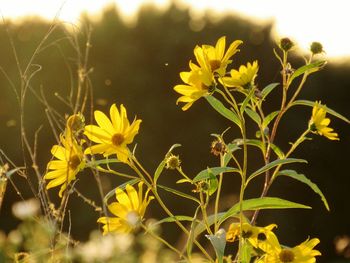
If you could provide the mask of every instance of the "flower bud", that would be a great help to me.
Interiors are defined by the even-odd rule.
[[[324,52],[322,44],[318,42],[312,42],[311,46],[310,47],[311,52],[315,55],[316,54],[318,54]]]
[[[170,169],[173,170],[180,167],[181,161],[179,158],[179,156],[176,156],[172,154],[170,156],[166,158],[166,169]]]
[[[288,51],[294,46],[294,43],[288,38],[282,38],[280,41],[279,45],[281,49],[287,52]]]

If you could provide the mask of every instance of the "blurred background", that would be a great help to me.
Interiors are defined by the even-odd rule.
[[[0,96],[0,149],[18,166],[23,166],[19,122],[19,107],[14,90],[20,83],[18,68],[27,64],[37,46],[54,24],[54,30],[32,62],[41,66],[41,71],[34,75],[25,103],[24,120],[28,137],[33,145],[36,130],[41,127],[38,137],[37,156],[41,172],[45,171],[46,163],[51,159],[50,148],[56,142],[46,115],[42,97],[63,116],[72,112],[58,97],[66,98],[76,83],[78,51],[67,36],[76,34],[78,47],[85,49],[89,33],[91,33],[88,67],[93,90],[94,108],[107,112],[112,103],[125,104],[130,119],[135,115],[143,120],[139,134],[136,138],[137,146],[136,155],[149,171],[153,172],[172,144],[179,143],[183,145],[174,152],[180,155],[185,173],[193,176],[208,166],[218,166],[215,156],[210,154],[211,134],[223,132],[231,124],[214,112],[204,100],[199,100],[185,113],[175,103],[178,96],[173,90],[173,86],[181,82],[179,72],[188,70],[188,61],[193,58],[193,48],[198,44],[214,44],[219,37],[226,35],[228,43],[240,38],[244,43],[234,58],[233,67],[255,60],[259,60],[258,87],[262,88],[273,82],[280,82],[280,66],[272,51],[279,37],[290,37],[300,45],[291,59],[292,65],[296,68],[302,65],[307,46],[313,41],[322,42],[330,63],[320,72],[310,76],[300,98],[311,100],[320,100],[331,108],[349,118],[350,78],[350,66],[348,41],[345,46],[341,27],[323,31],[324,43],[321,38],[308,40],[327,25],[331,25],[336,17],[326,17],[321,14],[316,24],[310,17],[312,25],[299,23],[299,30],[283,31],[277,13],[274,19],[247,13],[232,12],[228,9],[209,9],[187,5],[180,1],[158,5],[150,4],[128,10],[110,4],[97,14],[87,12],[74,20],[49,20],[43,16],[21,18],[22,14],[13,14],[17,19],[7,17],[6,6],[1,2],[3,18],[0,28]],[[332,117],[331,126],[339,133],[340,142],[332,142],[323,137],[313,135],[313,140],[305,143],[292,157],[308,159],[308,165],[292,166],[299,172],[304,174],[319,186],[327,198],[331,208],[330,212],[326,211],[319,197],[303,184],[283,178],[278,179],[268,194],[312,206],[313,210],[262,211],[259,216],[258,225],[278,224],[277,232],[281,242],[292,246],[300,243],[309,237],[318,237],[321,241],[317,248],[323,253],[318,262],[350,262],[350,211],[349,195],[350,179],[347,163],[350,155],[350,127],[340,120]],[[71,198],[69,203],[72,225],[72,236],[78,240],[86,240],[90,231],[97,228],[96,220],[100,215],[78,198]],[[293,141],[307,126],[312,110],[308,108],[296,108],[283,117],[277,142],[282,149],[287,149],[289,141]],[[13,187],[9,184],[0,213],[0,229],[8,233],[20,222],[11,215],[11,205],[20,199]],[[91,173],[80,174],[76,187],[89,198],[98,201],[98,191]],[[239,188],[239,178],[233,178],[224,187],[224,200],[223,209],[231,207],[236,201]],[[180,214],[192,213],[193,206],[163,192],[167,204]],[[105,193],[124,181],[111,175],[103,175],[103,183]],[[32,196],[26,180],[19,176],[13,176],[14,181],[25,198]],[[166,170],[161,178],[161,183],[174,186],[180,175]],[[279,94],[277,90],[269,98],[267,111],[278,110]],[[249,188],[246,197],[257,197],[262,189],[262,181],[254,187]],[[159,219],[165,216],[154,203],[148,216]],[[262,165],[262,160],[252,152],[250,160],[252,170]],[[175,234],[169,235],[173,242],[177,242],[176,228],[165,225],[163,231]],[[294,18],[294,24],[298,23],[298,14],[284,10],[285,16]],[[54,15],[64,15],[65,7],[56,6]],[[234,138],[239,134],[231,128],[225,138]],[[11,40],[18,53],[18,65],[12,51]],[[51,191],[53,199],[57,200],[57,189]],[[136,16],[132,16],[134,10],[138,10]],[[254,128],[249,136],[256,134]],[[256,10],[252,4],[250,10]],[[333,32],[340,32],[339,36]]]

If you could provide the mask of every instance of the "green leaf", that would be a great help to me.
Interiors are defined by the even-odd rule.
[[[107,193],[104,198],[103,201],[106,204],[108,204],[108,200],[113,196],[115,195],[115,192],[117,188],[124,190],[125,190],[127,184],[133,185],[139,182],[140,180],[139,178],[135,178],[135,179],[130,180],[116,187]]]
[[[285,159],[285,155],[281,149],[277,146],[276,145],[271,143],[270,146],[271,148],[278,157],[280,159]]]
[[[154,174],[154,183],[155,185],[157,181],[164,168],[166,164],[166,160],[164,159],[158,166]]]
[[[206,235],[206,236],[209,240],[214,248],[217,258],[217,262],[219,263],[223,263],[223,259],[226,243],[226,233],[224,229],[220,229],[215,235]]]
[[[242,207],[242,211],[254,210],[271,209],[288,209],[295,208],[310,209],[311,207],[301,204],[282,199],[274,197],[263,197],[261,198],[256,198],[245,200],[243,202]],[[219,224],[221,224],[227,219],[240,213],[240,207],[239,203],[237,203],[221,216],[220,215]]]
[[[290,85],[295,78],[305,73],[309,74],[317,71],[321,69],[326,63],[326,61],[322,60],[321,61],[317,61],[313,63],[308,64],[301,67],[294,71],[294,72],[291,76],[289,80],[288,86],[289,85]]]
[[[205,97],[206,99],[213,108],[219,113],[226,118],[233,122],[238,126],[241,127],[241,123],[239,118],[236,113],[231,110],[227,109],[219,100],[214,97],[209,95]]]
[[[187,194],[171,188],[161,185],[158,184],[157,186],[162,189],[166,191],[182,197],[187,199],[192,200],[199,204],[200,204],[200,201],[196,198],[192,196]]]
[[[208,192],[209,196],[210,196],[215,193],[218,187],[218,180],[216,176],[215,176],[211,173],[208,174],[210,175],[209,182],[209,187]]]
[[[240,260],[239,262],[245,263],[249,263],[251,262],[251,258],[253,253],[253,248],[251,244],[245,240],[244,241],[242,247],[242,251],[240,255]]]
[[[156,222],[151,224],[151,227],[153,227],[157,225],[165,223],[169,223],[179,221],[188,221],[192,222],[193,220],[193,218],[189,216],[179,215],[175,216],[167,217]]]
[[[248,104],[251,100],[255,92],[255,88],[251,88],[248,94],[242,103],[240,109],[240,113],[242,114],[245,110]]]
[[[307,161],[303,159],[291,158],[288,158],[284,159],[278,159],[267,164],[251,174],[248,178],[246,184],[247,186],[252,179],[261,174],[277,166],[286,164],[291,163],[307,163]]]
[[[325,106],[324,108],[327,112],[328,113],[350,124],[350,120],[345,117],[344,116],[329,108]],[[316,102],[305,100],[297,100],[292,103],[293,107],[295,105],[301,105],[313,107],[314,106]]]
[[[232,153],[236,151],[237,150],[242,149],[235,143],[231,143],[227,144],[228,151],[224,154],[223,158],[224,160],[224,166],[228,166],[227,165],[231,159],[232,157]]]
[[[111,163],[120,163],[120,161],[119,160],[115,158],[112,158],[110,159],[94,160],[90,162],[89,161],[89,166],[94,167],[98,166],[102,164],[107,164],[107,165]]]
[[[188,239],[186,243],[186,247],[187,255],[191,255],[192,247],[193,247],[193,243],[196,237],[195,235],[195,231],[197,220],[198,214],[200,210],[201,206],[200,204],[196,209],[195,214],[194,213],[192,224],[191,222],[190,232],[188,236]]]
[[[213,167],[203,170],[197,174],[193,180],[193,182],[196,182],[208,179],[210,179],[210,174],[216,176],[221,173],[228,172],[238,172],[240,171],[236,168],[230,167]]]
[[[256,123],[258,124],[259,127],[261,123],[261,119],[259,115],[254,111],[248,108],[246,108],[245,111],[250,118]]]
[[[254,139],[247,139],[246,141],[247,145],[254,146],[258,148],[264,153],[265,153],[265,147],[262,141]]]
[[[279,83],[272,83],[267,86],[261,91],[262,99],[263,100],[267,97],[269,93],[279,85]]]
[[[278,115],[280,111],[275,111],[271,113],[264,118],[262,125],[262,126],[264,130],[274,118]]]
[[[324,195],[317,185],[314,183],[304,175],[302,174],[298,174],[296,171],[292,170],[283,170],[278,173],[279,176],[282,175],[290,177],[303,183],[309,186],[314,192],[320,196],[327,210],[330,211],[330,209],[327,201]]]

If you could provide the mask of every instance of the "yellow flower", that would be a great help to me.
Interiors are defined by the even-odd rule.
[[[110,108],[110,120],[102,111],[95,111],[94,116],[98,126],[94,125],[86,125],[84,134],[92,141],[98,143],[86,149],[85,154],[102,154],[106,157],[115,153],[120,162],[128,163],[129,150],[127,145],[131,143],[138,132],[141,121],[135,118],[131,125],[128,119],[126,109],[122,104],[120,107],[120,113],[114,103]]]
[[[254,85],[254,80],[257,75],[258,69],[259,69],[257,60],[256,62],[255,60],[252,64],[248,62],[247,66],[243,65],[240,66],[238,71],[234,69],[233,68],[230,72],[231,77],[223,77],[222,80],[223,84],[229,87],[241,88],[246,89],[244,88],[249,88]]]
[[[320,102],[316,102],[313,108],[311,120],[309,122],[309,126],[312,132],[326,137],[331,140],[339,140],[338,135],[337,133],[333,132],[334,130],[328,126],[330,123],[330,119],[326,117],[326,112],[325,105],[321,105]]]
[[[104,235],[110,232],[128,233],[132,231],[138,227],[141,223],[145,213],[145,211],[150,202],[153,198],[152,196],[148,196],[149,188],[146,192],[143,198],[143,182],[138,183],[138,194],[134,187],[128,184],[126,186],[126,192],[125,192],[119,188],[116,189],[116,196],[117,202],[114,202],[108,205],[108,210],[117,217],[101,217],[96,221],[103,224],[103,233]]]
[[[207,45],[202,45],[202,47],[196,46],[194,53],[196,57],[197,61],[202,68],[206,67],[210,69],[212,73],[217,73],[221,76],[225,76],[226,72],[227,65],[233,61],[229,59],[233,56],[233,55],[239,51],[238,46],[243,43],[241,40],[237,40],[231,43],[229,47],[225,53],[226,40],[226,36],[222,36],[217,42],[215,46]]]
[[[275,224],[271,224],[265,227],[252,226],[248,223],[242,223],[242,235],[253,247],[258,248],[265,251],[271,246],[271,243],[275,243],[277,239],[272,231],[276,226]],[[229,228],[226,234],[226,240],[229,242],[233,242],[239,238],[241,225],[240,223],[232,223]]]
[[[196,65],[190,62],[191,71],[187,72],[181,72],[180,75],[181,78],[185,84],[175,85],[174,90],[183,96],[179,97],[176,103],[182,102],[186,103],[182,108],[183,111],[185,111],[191,107],[193,103],[199,99],[203,96],[208,95],[212,90],[215,85],[213,74],[207,69],[202,69]]]
[[[61,197],[63,192],[71,181],[76,179],[76,176],[78,172],[84,169],[85,165],[84,155],[81,148],[78,144],[74,138],[66,139],[62,134],[60,137],[61,145],[54,145],[51,150],[52,155],[58,159],[50,161],[47,166],[47,170],[53,170],[47,172],[44,176],[44,180],[52,180],[47,184],[46,189],[49,189],[61,185],[62,185],[58,195]]]
[[[272,246],[268,252],[260,259],[255,262],[260,263],[312,263],[316,262],[315,257],[322,254],[317,250],[312,249],[320,242],[318,238],[314,238],[310,240],[309,239],[305,241],[301,244],[292,248],[288,248],[282,247],[277,241],[274,246]]]

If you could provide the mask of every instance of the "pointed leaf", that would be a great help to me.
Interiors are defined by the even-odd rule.
[[[231,110],[227,109],[219,100],[212,96],[206,96],[205,98],[214,109],[223,116],[233,122],[238,126],[241,127],[241,123],[239,118],[236,113]]]
[[[330,209],[327,201],[324,195],[317,185],[314,183],[304,175],[302,174],[298,174],[296,171],[292,170],[283,170],[278,173],[278,175],[282,175],[290,177],[303,183],[309,186],[314,192],[320,196],[327,210],[330,211]]]
[[[278,157],[280,159],[285,159],[285,155],[281,149],[277,146],[274,144],[270,144],[270,146],[271,148]]]
[[[215,235],[206,235],[206,236],[209,240],[214,248],[217,258],[217,262],[219,263],[223,263],[223,259],[226,243],[226,232],[224,229],[220,229]]]
[[[264,130],[274,118],[278,115],[280,111],[275,111],[271,113],[264,118],[262,125],[262,126]]]
[[[285,159],[278,159],[267,164],[251,174],[247,180],[246,185],[248,185],[248,181],[249,182],[254,178],[259,175],[277,166],[286,164],[291,163],[297,163],[295,162],[302,163],[307,163],[307,161],[303,159],[289,158]]]
[[[248,104],[251,100],[253,96],[255,93],[255,88],[251,88],[248,94],[242,103],[241,107],[240,108],[240,112],[242,115],[245,110]]]
[[[320,70],[324,65],[325,67],[326,61],[322,60],[321,61],[317,61],[303,66],[294,71],[294,72],[290,78],[289,81],[288,85],[290,85],[295,78],[305,73],[309,73],[308,74],[315,72],[319,70]]]
[[[259,127],[261,123],[261,119],[259,115],[254,111],[248,108],[246,108],[245,111],[250,118],[256,123],[257,123],[257,124]]]
[[[179,221],[188,221],[192,222],[193,220],[193,218],[189,216],[180,215],[176,215],[176,216],[167,217],[160,220],[156,222],[151,224],[151,227],[165,223],[169,223]]]
[[[272,83],[267,86],[261,91],[262,99],[263,100],[267,97],[269,93],[279,85],[279,83]]]
[[[208,179],[210,179],[210,174],[216,176],[222,173],[227,172],[238,172],[240,171],[236,168],[230,167],[213,167],[203,170],[197,174],[193,180],[193,182],[196,182]]]
[[[228,151],[224,154],[223,159],[224,159],[223,166],[227,166],[227,165],[231,159],[232,157],[232,153],[235,151],[240,149],[240,148],[237,144],[233,143],[229,143],[228,145],[227,143],[227,147]]]
[[[345,117],[344,116],[329,108],[325,106],[325,110],[330,114],[348,123],[350,123],[350,120]],[[292,103],[293,107],[295,105],[303,105],[313,107],[315,104],[315,102],[306,100],[297,100]]]
[[[288,209],[295,208],[310,209],[311,207],[301,204],[282,199],[274,197],[265,197],[261,198],[256,198],[245,200],[244,199],[242,207],[243,211],[251,210],[274,209]],[[238,202],[220,217],[219,224],[223,223],[225,220],[233,216],[237,215],[240,211],[240,206]]]
[[[182,197],[187,199],[192,200],[199,204],[200,204],[200,201],[196,198],[192,196],[187,194],[171,188],[161,185],[158,184],[157,186],[162,189],[166,191]]]

